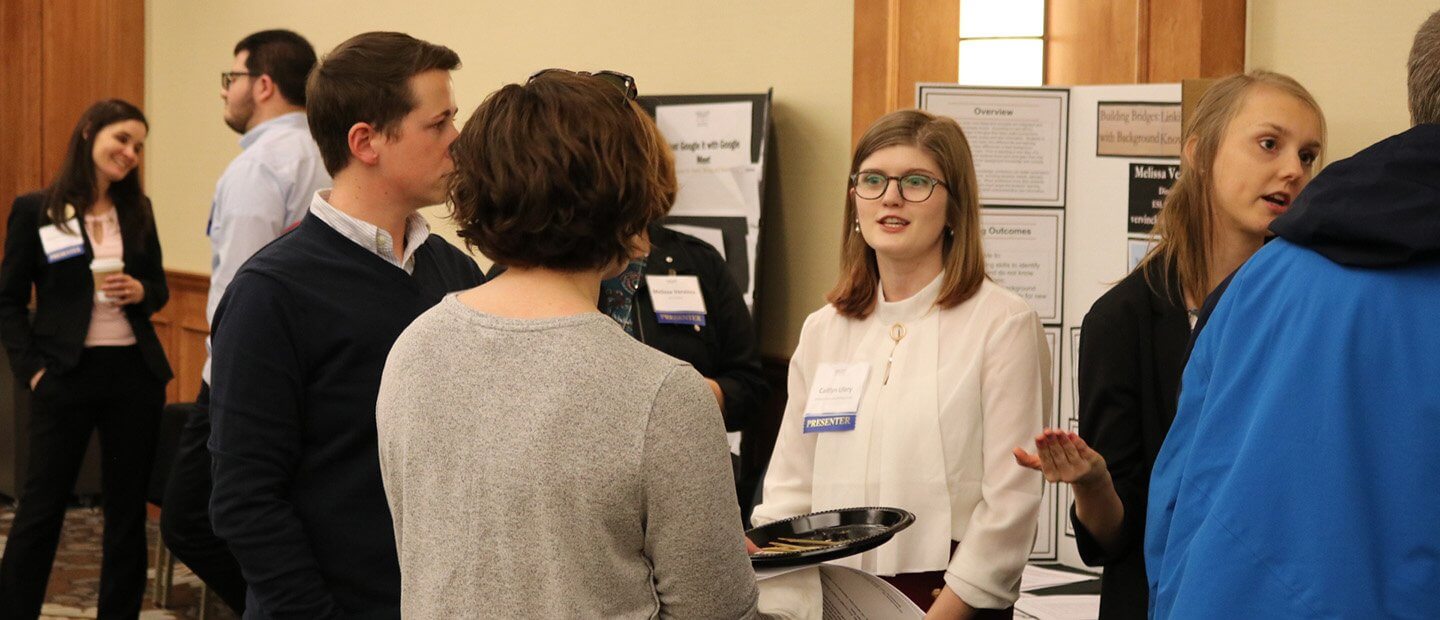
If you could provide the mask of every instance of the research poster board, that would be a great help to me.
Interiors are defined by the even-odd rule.
[[[1047,425],[1077,431],[1079,424],[1076,373],[1083,317],[1097,298],[1126,275],[1156,243],[1150,229],[1179,170],[1181,91],[1180,84],[1081,86],[1065,88],[991,88],[938,84],[919,84],[916,99],[921,109],[956,119],[966,133],[974,154],[982,205],[982,239],[990,278],[1025,298],[1041,318],[1052,352],[1052,380],[1056,409],[1047,413]],[[1068,515],[1071,498],[1068,485],[1045,485],[1032,558],[1082,567]]]
[[[1131,215],[1158,215],[1157,207],[1178,174],[1181,88],[1179,84],[1148,84],[1140,85],[1077,86],[1070,89],[1069,182],[1067,187],[1064,280],[1065,382],[1062,428],[1079,431],[1077,375],[1083,318],[1101,294],[1125,277],[1155,242],[1148,234],[1152,221],[1135,221]],[[1057,560],[1070,566],[1083,567],[1074,544],[1074,528],[1067,517],[1072,498],[1067,487],[1061,494],[1056,516],[1061,534]],[[1116,110],[1130,110],[1129,119],[1120,118],[1122,129],[1116,129]],[[1102,108],[1111,112],[1102,130]]]
[[[758,271],[766,164],[768,160],[772,92],[755,94],[719,95],[659,95],[640,97],[640,103],[652,115],[674,154],[678,187],[676,201],[664,225],[702,239],[719,250],[753,314],[755,310],[756,275]]]

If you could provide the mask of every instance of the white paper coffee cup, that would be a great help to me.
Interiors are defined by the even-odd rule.
[[[111,301],[102,289],[106,278],[110,275],[121,273],[124,267],[123,260],[115,258],[96,258],[90,265],[94,282],[95,298],[98,302],[107,303]]]

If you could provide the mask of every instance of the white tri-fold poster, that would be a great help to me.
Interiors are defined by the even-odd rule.
[[[1181,88],[1179,84],[1014,88],[969,87],[951,84],[919,84],[916,99],[922,109],[956,119],[966,134],[974,155],[982,206],[982,237],[990,278],[1026,299],[1041,318],[1052,350],[1055,414],[1047,413],[1046,425],[1071,430],[1078,428],[1075,377],[1081,322],[1095,300],[1127,274],[1155,242],[1148,230],[1178,170]],[[1032,558],[1081,567],[1068,514],[1071,496],[1067,487],[1046,484]]]

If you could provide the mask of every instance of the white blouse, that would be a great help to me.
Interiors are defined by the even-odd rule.
[[[756,525],[814,511],[865,506],[899,507],[916,514],[916,522],[880,548],[836,562],[882,575],[946,570],[945,583],[971,607],[1004,608],[1016,601],[1022,571],[1033,544],[1042,489],[1040,473],[1016,465],[1011,454],[1013,447],[1030,445],[1052,405],[1048,347],[1037,315],[1020,297],[986,279],[972,299],[946,310],[935,306],[943,274],[909,299],[892,303],[881,301],[873,314],[862,321],[843,317],[830,305],[808,316],[789,369],[789,399],[764,487],[763,504],[753,510]],[[801,433],[807,398],[819,364],[866,361],[871,367],[853,431]],[[904,335],[895,342],[896,324],[903,326]],[[949,553],[951,541],[959,541],[953,555]]]

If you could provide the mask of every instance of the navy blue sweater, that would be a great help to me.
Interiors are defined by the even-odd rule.
[[[416,252],[413,276],[360,247],[311,214],[291,233],[266,246],[243,266],[227,289],[214,318],[210,449],[213,456],[212,520],[216,533],[228,542],[248,582],[246,618],[399,617],[399,573],[394,536],[379,469],[374,409],[383,367],[393,342],[412,321],[448,293],[476,286],[485,279],[472,259],[433,234]]]

